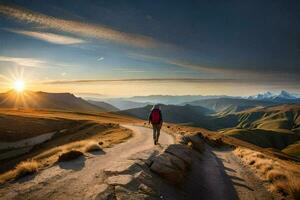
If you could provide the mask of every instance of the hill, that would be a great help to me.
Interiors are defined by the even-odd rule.
[[[300,104],[285,104],[283,105],[273,106],[262,108],[255,108],[235,113],[221,116],[217,118],[217,123],[220,124],[225,128],[232,127],[253,129],[254,128],[270,130],[281,131],[288,130],[299,133],[300,127]]]
[[[188,104],[197,106],[201,106],[221,113],[219,114],[227,114],[242,111],[250,108],[254,108],[260,106],[264,106],[262,107],[268,106],[275,105],[278,103],[268,101],[258,100],[254,100],[238,98],[218,98],[214,99],[209,99],[199,100],[185,103],[183,104]]]
[[[116,98],[114,99],[105,99],[104,101],[108,103],[121,110],[124,110],[136,108],[140,108],[145,106],[149,104],[151,104],[152,103],[144,102],[138,102],[122,99]]]
[[[108,103],[101,101],[88,100],[89,103],[97,106],[104,109],[109,112],[113,112],[118,111],[120,110],[116,107]]]
[[[69,93],[51,93],[41,92],[25,91],[22,93],[17,93],[13,91],[8,91],[10,92],[0,94],[0,108],[21,108],[40,109],[63,110],[69,111],[86,112],[101,112],[105,111],[105,109],[89,103],[81,98],[79,98]]]
[[[231,129],[224,132],[225,135],[231,136],[236,138],[253,144],[260,147],[267,148],[272,148],[280,150],[282,150],[290,145],[295,143],[295,142],[300,140],[300,135],[292,133],[287,133],[275,131],[260,129]]]
[[[263,108],[256,108],[220,117],[216,119],[216,123],[224,128],[228,128],[220,132],[226,135],[228,135],[253,144],[265,148],[270,148],[274,149],[279,150],[289,155],[294,156],[300,156],[300,147],[299,143],[300,139],[300,105],[290,105],[286,104],[284,105],[274,106]]]

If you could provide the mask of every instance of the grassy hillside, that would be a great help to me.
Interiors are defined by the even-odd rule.
[[[17,93],[13,91],[8,91],[10,92],[0,94],[0,108],[22,108],[41,109],[64,110],[83,112],[102,112],[106,110],[94,105],[93,105],[82,99],[77,97],[72,94],[68,93],[54,93],[38,92],[26,91],[22,93]]]
[[[296,156],[300,156],[300,146],[299,142],[300,138],[300,105],[284,105],[274,106],[262,108],[255,108],[219,117],[216,122],[217,123],[225,128],[223,134],[231,136],[253,144],[265,148],[271,148],[279,150],[289,155]]]
[[[281,151],[289,155],[293,156],[298,157],[300,158],[300,141],[299,141],[295,142],[295,143],[288,146]]]
[[[285,133],[268,130],[258,129],[239,129],[233,128],[235,129],[231,129],[224,132],[225,135],[231,136],[239,139],[256,145],[265,148],[273,148],[281,150],[292,144],[296,141],[300,140],[300,135],[292,133]]]
[[[231,98],[219,98],[215,99],[208,99],[200,100],[189,102],[187,103],[189,104],[197,106],[201,106],[221,113],[219,114],[228,114],[245,110],[250,108],[254,108],[259,106],[263,106],[263,107],[272,105],[276,105],[277,104],[269,101],[251,100],[247,99]]]
[[[282,132],[285,130],[290,130],[295,132],[299,132],[300,124],[300,104],[297,105],[286,105],[274,106],[263,108],[256,108],[227,115],[223,116],[217,118],[219,124],[223,124],[225,129],[229,127],[225,125],[229,125],[234,126],[240,128],[254,128],[270,130],[277,130],[275,131],[281,130]]]
[[[120,110],[116,107],[108,103],[101,101],[88,100],[89,103],[97,106],[105,110],[105,111],[112,112],[118,111]]]

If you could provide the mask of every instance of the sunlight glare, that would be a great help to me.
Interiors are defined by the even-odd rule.
[[[18,92],[22,92],[24,90],[25,86],[25,84],[23,80],[16,80],[14,83],[14,89]]]

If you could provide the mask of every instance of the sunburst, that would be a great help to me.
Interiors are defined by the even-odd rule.
[[[13,87],[15,91],[19,92],[23,92],[25,88],[25,84],[24,80],[18,79],[20,80],[16,80],[13,84]]]

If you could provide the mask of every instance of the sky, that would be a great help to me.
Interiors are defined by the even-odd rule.
[[[16,0],[12,1],[2,0],[0,4],[0,91],[4,92],[10,89],[13,82],[17,79],[24,79],[27,89],[51,92],[93,93],[109,96],[128,96],[161,94],[172,95],[206,95],[219,94],[244,96],[266,91],[287,90],[300,93],[300,1],[296,0],[248,0],[242,1],[238,0],[218,1],[213,0],[159,1],[133,0],[127,1],[103,0]]]

